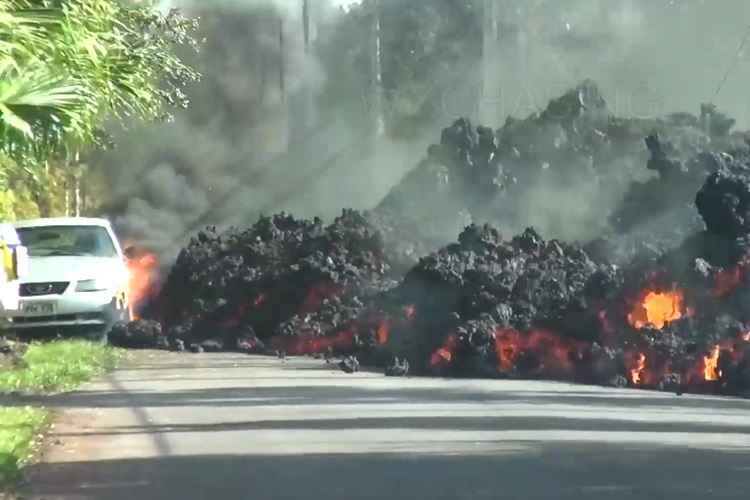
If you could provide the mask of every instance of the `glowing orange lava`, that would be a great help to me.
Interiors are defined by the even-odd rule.
[[[155,294],[157,292],[155,280],[158,267],[158,260],[155,254],[146,251],[142,251],[137,255],[133,255],[127,259],[127,265],[129,272],[128,301],[132,319],[138,319],[139,315],[138,313],[139,307],[143,305],[144,301]]]
[[[278,336],[274,337],[270,340],[270,344],[273,349],[282,350],[287,354],[296,356],[323,353],[329,350],[336,352],[351,352],[355,344],[354,340],[355,332],[350,330],[343,330],[332,336],[323,336],[312,334],[304,334],[296,336]]]
[[[638,353],[637,357],[635,360],[635,366],[629,370],[630,374],[630,381],[635,385],[639,385],[643,383],[643,377],[644,371],[646,367],[646,362],[647,358],[645,353]]]
[[[651,291],[647,293],[640,302],[635,305],[632,312],[628,314],[628,321],[635,329],[642,329],[650,324],[660,330],[669,323],[679,319],[683,316],[683,307],[684,297],[682,292],[678,290],[671,292],[657,292]]]
[[[453,360],[454,352],[457,346],[457,339],[454,335],[450,335],[442,346],[433,353],[430,359],[430,365],[433,367],[444,365],[449,365]]]
[[[703,369],[704,379],[707,381],[716,381],[720,379],[722,375],[722,371],[718,369],[718,365],[720,354],[720,346],[716,345],[707,356],[703,356]]]
[[[529,332],[523,332],[513,329],[498,329],[495,333],[495,349],[498,371],[507,373],[513,371],[522,355],[533,357],[536,361],[536,369],[539,373],[561,375],[568,373],[574,368],[573,360],[580,351],[581,346],[574,341],[563,338],[552,332],[541,330],[533,330]]]

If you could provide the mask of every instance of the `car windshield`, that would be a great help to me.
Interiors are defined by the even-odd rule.
[[[99,226],[49,226],[47,227],[39,227],[19,228],[17,231],[22,242],[28,249],[29,255],[33,257],[64,256],[80,256],[113,257],[117,255],[115,247],[106,229]]]

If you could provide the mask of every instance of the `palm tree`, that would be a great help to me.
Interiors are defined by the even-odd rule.
[[[61,150],[74,149],[96,142],[98,129],[107,117],[152,119],[163,116],[163,104],[184,104],[186,100],[181,88],[197,78],[197,74],[187,67],[171,51],[172,45],[190,41],[189,33],[196,25],[174,13],[164,17],[148,5],[124,6],[117,0],[58,0],[52,4],[39,0],[0,0],[0,151],[12,156],[29,155],[37,159],[45,159]]]
[[[62,128],[78,122],[75,112],[82,111],[88,101],[85,88],[61,68],[42,60],[41,55],[54,53],[54,37],[50,34],[62,31],[62,9],[35,9],[27,2],[0,0],[0,151],[10,156],[31,154],[35,156],[46,154],[62,140]]]
[[[196,45],[191,36],[197,26],[195,21],[183,18],[176,11],[163,16],[146,1],[126,6],[119,0],[0,0],[0,161],[0,187],[13,166],[25,173],[39,204],[43,204],[50,165],[67,165],[84,149],[100,145],[104,120],[155,119],[165,116],[165,105],[185,106],[188,100],[182,90],[186,84],[198,80],[198,74],[182,62],[171,49],[176,45]]]

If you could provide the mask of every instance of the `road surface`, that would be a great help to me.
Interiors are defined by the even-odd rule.
[[[750,401],[611,389],[545,382],[420,379],[394,379],[371,373],[347,375],[312,359],[287,360],[237,355],[141,353],[138,361],[77,393],[53,399],[61,413],[43,462],[30,468],[28,498],[118,500],[175,499],[319,499],[323,500],[396,499],[697,499],[750,498]]]

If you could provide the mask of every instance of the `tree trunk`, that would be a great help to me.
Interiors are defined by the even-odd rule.
[[[74,178],[74,217],[81,217],[81,191],[80,187],[81,183],[81,178],[80,174],[76,174]]]
[[[66,179],[64,189],[64,214],[66,217],[70,216],[70,212],[71,184],[70,179]]]
[[[51,216],[52,212],[52,205],[51,200],[46,190],[36,182],[32,189],[32,196],[37,207],[41,218],[46,218]]]

